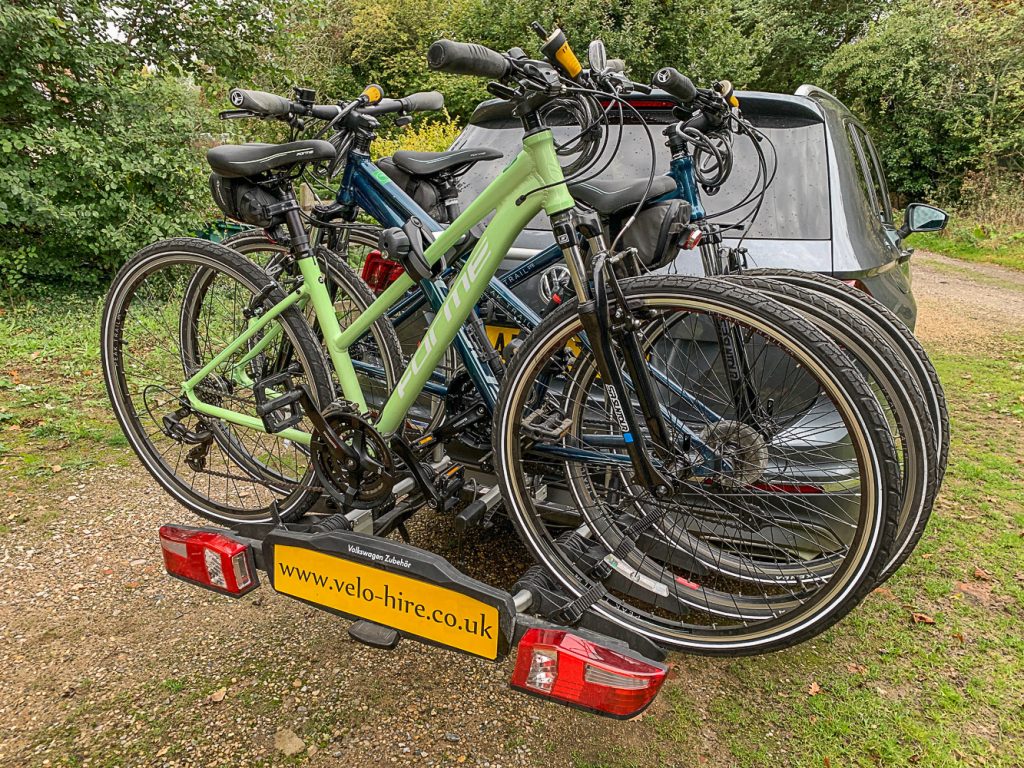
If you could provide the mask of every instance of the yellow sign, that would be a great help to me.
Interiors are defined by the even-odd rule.
[[[493,660],[498,654],[499,615],[497,608],[467,595],[410,577],[308,549],[279,544],[274,547],[274,588],[279,592],[424,638],[440,644]],[[369,557],[394,557],[383,553],[361,550]],[[400,565],[401,558],[395,558],[395,564]]]
[[[492,346],[500,353],[521,331],[520,329],[503,326],[492,325],[485,326],[488,337]]]
[[[502,352],[509,343],[521,333],[521,329],[504,326],[494,325],[485,325],[487,335],[491,344],[497,352]],[[575,336],[567,342],[566,346],[577,356],[581,353],[582,349]]]

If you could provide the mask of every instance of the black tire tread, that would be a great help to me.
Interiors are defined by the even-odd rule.
[[[869,555],[871,561],[863,576],[828,616],[786,637],[767,641],[755,647],[741,650],[697,646],[691,643],[679,646],[686,651],[705,655],[738,656],[781,650],[814,637],[835,624],[866,597],[882,577],[897,530],[900,491],[897,459],[887,422],[868,385],[852,363],[830,339],[797,313],[788,309],[769,297],[725,279],[692,278],[687,276],[648,275],[619,282],[626,296],[656,290],[664,291],[669,286],[690,296],[695,292],[723,301],[742,301],[765,317],[772,317],[784,323],[789,332],[800,338],[833,366],[833,374],[848,387],[851,400],[861,403],[864,409],[862,416],[867,436],[874,444],[880,461],[881,485],[880,512],[882,516],[876,550]],[[565,316],[577,311],[576,297],[566,301],[529,334],[523,347],[516,352],[506,373],[495,410],[493,430],[495,442],[500,436],[502,415],[509,407],[513,384],[528,364],[534,349],[543,342],[545,327],[559,323]],[[521,471],[515,467],[506,467],[503,452],[496,441],[493,450],[500,482],[508,473]],[[512,515],[518,531],[521,523]],[[532,546],[520,532],[528,549]]]
[[[223,246],[202,239],[182,237],[159,241],[143,248],[125,263],[114,278],[105,303],[101,323],[101,352],[107,391],[118,421],[125,431],[124,418],[115,404],[115,395],[106,352],[109,332],[108,322],[118,286],[128,280],[141,263],[145,262],[161,251],[191,252],[217,262],[228,271],[232,270],[260,289],[269,285],[273,286],[265,300],[269,307],[285,299],[285,293],[262,269],[239,253]],[[333,399],[333,388],[322,351],[299,309],[292,306],[279,315],[281,323],[287,326],[293,341],[303,347],[302,352],[311,368],[306,373],[315,390],[312,394],[321,405]],[[220,524],[238,521],[253,522],[253,517],[230,517],[205,510],[195,501],[190,502],[176,491],[171,481],[150,470],[148,464],[143,463],[160,485],[177,500],[197,514]],[[278,512],[282,520],[292,520],[302,515],[318,498],[319,492],[308,486],[299,491],[293,502],[280,508]]]

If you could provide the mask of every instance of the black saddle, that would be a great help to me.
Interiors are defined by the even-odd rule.
[[[221,176],[231,178],[256,176],[270,170],[287,167],[302,162],[332,159],[336,156],[335,149],[329,142],[320,140],[307,140],[280,144],[251,143],[238,145],[222,145],[209,150],[206,159],[212,170]]]
[[[477,162],[495,160],[503,157],[503,153],[495,149],[487,148],[468,148],[441,152],[425,152],[401,150],[394,153],[393,161],[396,166],[407,173],[418,176],[427,176],[436,174],[442,171],[467,168]]]
[[[613,179],[609,180],[597,179],[568,185],[569,190],[574,199],[603,215],[611,215],[625,208],[637,205],[644,197],[644,193],[647,187],[648,177],[631,180]],[[660,197],[675,190],[677,186],[675,180],[667,176],[656,176],[651,183],[650,192],[645,196],[648,200]]]

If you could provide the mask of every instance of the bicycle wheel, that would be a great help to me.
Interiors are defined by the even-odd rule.
[[[736,275],[728,278],[766,294],[798,312],[824,331],[844,349],[864,376],[882,407],[894,439],[901,471],[901,507],[896,541],[881,579],[886,580],[909,555],[924,529],[931,512],[937,488],[937,461],[936,446],[927,405],[916,378],[892,344],[876,330],[876,326],[868,322],[845,303],[806,288],[756,276]]]
[[[887,307],[864,292],[830,276],[812,272],[764,268],[744,271],[746,275],[766,277],[775,280],[805,287],[840,301],[872,323],[892,344],[898,353],[902,355],[907,368],[914,373],[925,396],[932,425],[937,455],[937,484],[941,485],[947,467],[950,436],[950,427],[947,404],[940,379],[926,352],[911,330]]]
[[[495,454],[499,480],[508,510],[531,553],[573,597],[577,608],[584,606],[663,645],[700,653],[738,655],[781,649],[815,635],[845,615],[872,588],[887,560],[897,523],[899,470],[887,423],[866,382],[835,344],[799,315],[756,292],[727,281],[655,276],[622,282],[673,439],[670,457],[659,460],[675,485],[666,497],[636,485],[624,449],[625,443],[582,334],[575,301],[567,302],[533,331],[505,377],[495,417]],[[755,395],[756,410],[743,405],[729,372],[742,357],[746,373],[739,386]]]
[[[197,514],[222,523],[255,522],[294,518],[309,508],[318,495],[307,449],[281,436],[239,426],[196,412],[183,393],[182,385],[248,327],[257,296],[263,296],[260,309],[269,309],[285,295],[262,270],[232,250],[202,240],[181,238],[156,243],[138,252],[118,273],[108,295],[101,324],[101,354],[107,391],[118,422],[143,465],[175,499]],[[320,348],[302,314],[292,306],[268,324],[253,340],[226,357],[195,389],[196,396],[205,403],[256,418],[255,383],[272,374],[287,373],[296,386],[305,384],[317,405],[329,403],[334,392]],[[207,273],[207,285],[201,311],[192,317],[194,338],[186,351],[179,338],[182,302],[197,273]],[[272,468],[276,480],[237,459],[241,454],[252,458],[263,468]],[[310,425],[304,420],[295,428],[309,433]]]
[[[396,326],[386,317],[379,318],[351,351],[359,373],[360,382],[371,410],[377,410],[392,391],[405,367],[404,361],[414,353],[430,318],[422,309]],[[343,328],[372,304],[376,297],[358,274],[368,253],[376,249],[380,229],[355,227],[348,232],[348,248],[344,254],[339,254],[323,246],[316,248],[316,255],[335,301],[339,322]],[[264,230],[253,229],[241,232],[225,240],[223,244],[245,255],[267,270],[275,278],[280,277],[283,259],[289,252],[288,247],[269,238]],[[444,414],[444,400],[424,392],[409,413],[409,426],[419,431],[429,430],[439,423]],[[439,378],[446,381],[454,374],[456,363],[454,352],[449,349],[437,373]]]

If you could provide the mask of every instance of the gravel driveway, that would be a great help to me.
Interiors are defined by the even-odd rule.
[[[608,744],[638,764],[666,764],[668,757],[654,758],[636,723],[603,721],[509,691],[510,661],[497,665],[405,641],[393,652],[376,651],[350,641],[342,621],[263,589],[237,602],[183,584],[164,576],[155,532],[159,523],[188,519],[136,466],[128,462],[62,479],[58,474],[38,489],[0,495],[1,514],[22,506],[35,510],[34,523],[0,537],[0,765],[121,765],[198,766],[237,765],[374,766],[378,765],[573,766],[587,744]],[[915,290],[922,310],[919,330],[926,343],[985,345],[1019,325],[1024,317],[1024,280],[1012,273],[924,255],[917,258]],[[474,532],[459,543],[449,520],[426,513],[413,529],[414,543],[436,549],[473,574],[508,587],[525,564],[525,556],[508,531]],[[678,658],[669,688],[688,689],[689,705],[698,722],[725,662]],[[700,755],[717,754],[713,728],[690,737]],[[670,706],[663,695],[645,718],[667,723]],[[709,759],[678,755],[679,765],[705,764]]]

